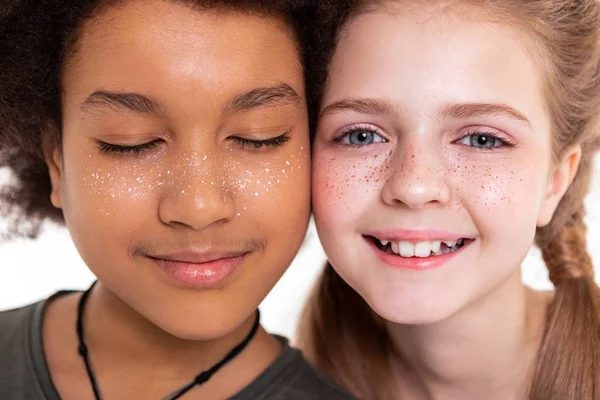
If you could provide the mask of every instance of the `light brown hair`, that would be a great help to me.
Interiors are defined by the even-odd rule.
[[[558,207],[550,224],[537,230],[535,241],[541,250],[555,289],[555,295],[547,310],[544,330],[536,361],[532,371],[528,399],[535,400],[600,399],[600,290],[594,281],[594,269],[586,248],[583,201],[589,187],[594,155],[600,147],[600,3],[596,0],[475,0],[455,1],[428,1],[438,7],[438,11],[458,8],[458,12],[474,11],[492,23],[511,25],[530,36],[535,48],[532,52],[545,78],[544,92],[547,108],[551,117],[554,159],[558,161],[571,146],[579,144],[582,148],[582,159],[574,180]],[[327,264],[313,291],[300,325],[299,341],[308,357],[330,377],[362,399],[369,400],[393,399],[390,359],[395,352],[383,322],[357,293]],[[345,20],[339,21],[341,31],[354,16],[382,6],[385,1],[357,1],[349,7]]]

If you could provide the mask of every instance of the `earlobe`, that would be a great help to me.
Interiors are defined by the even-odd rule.
[[[541,205],[538,217],[537,226],[542,227],[550,223],[557,207],[576,175],[580,163],[582,150],[580,145],[576,145],[568,150],[560,162],[556,167],[549,180],[544,198]]]
[[[52,139],[50,134],[46,134],[43,143],[43,152],[45,161],[48,167],[51,184],[51,192],[50,199],[52,204],[57,208],[62,208],[61,186],[63,174],[63,164],[62,147],[58,140]]]

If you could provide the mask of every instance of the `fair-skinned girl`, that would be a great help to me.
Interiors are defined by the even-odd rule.
[[[591,1],[370,1],[354,3],[340,29],[320,107],[320,118],[313,148],[313,205],[318,231],[330,263],[319,282],[306,313],[301,340],[317,366],[362,399],[554,399],[600,399],[600,293],[594,281],[592,264],[586,250],[583,202],[590,178],[593,156],[600,144],[600,3]],[[550,293],[536,292],[523,285],[519,268],[533,243],[540,247],[556,291]]]

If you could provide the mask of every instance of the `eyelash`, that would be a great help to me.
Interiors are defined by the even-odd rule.
[[[287,142],[291,139],[289,132],[285,132],[285,133],[277,137],[272,138],[263,140],[252,140],[239,137],[231,137],[230,139],[243,148],[247,148],[252,150],[256,150],[264,147],[273,148],[281,146]]]
[[[98,145],[101,153],[105,154],[109,153],[122,154],[139,154],[143,152],[148,151],[154,148],[160,144],[160,140],[155,140],[150,142],[139,145],[131,146],[125,146],[112,144],[100,141],[98,141]]]
[[[472,148],[478,151],[495,151],[499,150],[503,147],[507,147],[510,148],[515,147],[515,143],[508,139],[500,137],[497,133],[489,131],[473,129],[469,131],[458,139],[453,142],[457,144],[462,140],[468,137],[473,136],[483,136],[494,139],[501,143],[501,147],[484,147],[466,146]]]
[[[125,146],[112,144],[100,141],[98,141],[98,146],[101,153],[105,154],[109,153],[118,154],[139,154],[153,149],[160,144],[160,140],[156,140],[144,144],[132,146]],[[281,146],[290,140],[289,131],[277,137],[263,140],[253,140],[237,137],[231,137],[230,139],[244,148],[254,149],[253,150],[265,147],[270,147],[272,148]]]
[[[373,133],[385,139],[383,135],[379,131],[379,130],[370,125],[354,125],[343,129],[337,136],[332,139],[333,143],[349,148],[356,149],[378,143],[378,142],[365,145],[355,145],[343,143],[342,142],[345,137],[353,133],[363,131]],[[472,130],[452,143],[456,144],[467,137],[472,136],[484,136],[498,141],[502,145],[499,147],[484,147],[466,146],[471,147],[477,151],[496,151],[503,147],[507,147],[511,148],[515,146],[515,143],[507,139],[501,137],[497,134],[493,132],[482,130]]]
[[[380,130],[373,126],[368,124],[364,125],[353,125],[342,129],[342,130],[338,135],[331,139],[334,144],[342,146],[349,148],[357,149],[375,144],[382,142],[377,142],[365,145],[355,145],[343,143],[343,138],[353,133],[360,132],[370,132],[377,135],[381,137],[387,141],[384,136],[380,131]]]

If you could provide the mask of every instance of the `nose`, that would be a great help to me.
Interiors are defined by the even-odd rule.
[[[412,209],[418,209],[430,206],[441,206],[447,204],[450,199],[450,191],[446,179],[447,174],[440,156],[434,151],[426,151],[413,146],[404,151],[400,151],[391,160],[391,175],[383,188],[382,197],[385,203],[393,206],[404,205]]]
[[[159,217],[164,224],[174,227],[183,227],[195,230],[201,230],[213,225],[225,223],[233,218],[236,211],[234,200],[228,186],[227,181],[224,177],[224,167],[217,159],[201,164],[196,161],[172,168],[166,176],[171,176],[170,181],[165,183],[159,206]]]

